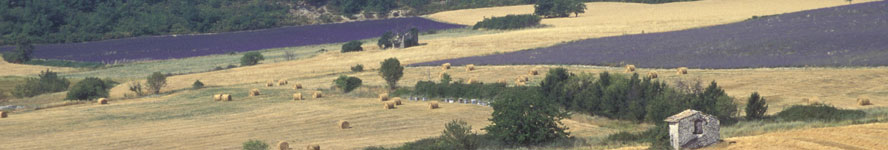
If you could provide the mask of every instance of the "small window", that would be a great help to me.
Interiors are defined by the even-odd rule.
[[[697,134],[702,134],[703,132],[703,122],[704,124],[703,120],[695,120],[694,123],[694,132],[692,133]]]

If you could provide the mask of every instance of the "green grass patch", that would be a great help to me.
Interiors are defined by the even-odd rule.
[[[105,66],[106,65],[102,63],[92,62],[87,62],[71,61],[65,60],[43,59],[34,59],[36,60],[32,60],[25,62],[25,64],[36,65],[49,66],[62,67],[83,68],[97,68]]]

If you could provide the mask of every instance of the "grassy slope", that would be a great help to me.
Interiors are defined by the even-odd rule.
[[[1,56],[0,58],[0,72],[0,76],[26,76],[39,74],[40,72],[48,69],[57,72],[70,72],[75,70],[74,68],[62,67],[52,67],[46,66],[30,65],[14,64],[6,62]]]

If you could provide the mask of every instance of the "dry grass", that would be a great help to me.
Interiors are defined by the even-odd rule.
[[[471,105],[448,104],[443,108],[429,111],[427,103],[405,101],[397,109],[385,110],[378,108],[379,103],[372,98],[353,98],[328,95],[324,101],[301,101],[293,104],[289,99],[290,88],[262,89],[266,96],[248,98],[242,101],[234,101],[223,103],[214,103],[210,101],[194,101],[193,97],[201,97],[210,93],[219,93],[243,91],[256,85],[245,85],[232,87],[224,87],[225,91],[212,88],[196,91],[186,91],[170,95],[115,102],[114,107],[102,107],[98,105],[78,105],[16,114],[15,117],[4,118],[0,123],[0,147],[7,149],[67,149],[73,147],[80,149],[115,149],[119,148],[142,149],[239,149],[244,139],[255,139],[263,141],[284,141],[294,145],[322,144],[325,149],[357,149],[369,146],[393,146],[423,138],[439,136],[446,122],[456,119],[466,120],[470,125],[481,128],[489,124],[488,119],[492,111],[490,107]],[[360,124],[360,127],[343,130],[334,125],[340,120],[347,120],[351,125]],[[246,92],[234,96],[246,96]]]
[[[34,75],[38,74],[42,71],[44,71],[48,69],[52,71],[61,73],[77,71],[75,68],[63,67],[54,67],[46,66],[32,65],[14,64],[6,62],[1,56],[0,58],[0,67],[4,71],[0,72],[0,76],[23,76]]]
[[[779,132],[755,136],[728,138],[723,142],[706,149],[726,149],[731,150],[735,149],[739,150],[752,149],[771,149],[775,150],[792,149],[883,149],[888,147],[888,138],[884,138],[888,133],[888,123],[869,124],[808,129]]]

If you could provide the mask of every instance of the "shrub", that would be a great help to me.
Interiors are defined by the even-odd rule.
[[[753,92],[747,102],[747,105],[745,110],[746,112],[746,117],[752,119],[761,119],[765,114],[768,108],[768,105],[766,104],[766,100],[760,96],[757,92]]]
[[[17,86],[15,88],[12,92],[13,96],[20,98],[28,97],[32,97],[38,95],[46,93],[59,92],[67,90],[70,84],[70,81],[64,78],[60,77],[56,73],[49,70],[41,71],[37,78],[30,78],[26,79],[25,83]]]
[[[536,89],[530,88],[520,88],[507,91],[496,98],[492,105],[494,110],[491,120],[493,124],[485,128],[491,137],[511,145],[533,145],[548,142],[558,138],[563,138],[569,136],[569,133],[565,132],[565,128],[560,126],[560,120],[567,117],[567,113],[562,111],[555,104],[545,101],[539,94]]]
[[[67,94],[65,100],[90,100],[99,98],[108,97],[108,90],[112,87],[105,85],[105,82],[98,78],[93,77],[89,77],[75,84]]]
[[[192,88],[195,89],[200,89],[204,87],[205,86],[201,81],[197,80],[192,84]]]
[[[350,52],[363,51],[363,48],[360,46],[364,43],[363,42],[355,40],[354,41],[350,41],[342,45],[341,52],[344,53]]]
[[[344,92],[347,93],[361,86],[362,84],[362,80],[356,77],[350,77],[343,75],[340,76],[340,77],[335,80],[334,81],[335,86],[340,89]]]
[[[795,105],[780,112],[775,116],[779,119],[790,121],[832,121],[851,120],[861,118],[865,116],[865,112],[858,110],[847,110],[839,109],[829,105],[823,104],[816,104],[812,105]]]
[[[248,141],[243,143],[243,150],[268,150],[269,146],[265,143],[261,141],[257,140],[250,140]]]
[[[385,32],[379,39],[377,43],[377,46],[382,49],[386,49],[392,47],[393,45],[393,43],[392,39],[394,36],[392,32]]]
[[[542,18],[536,15],[506,15],[508,16],[498,17],[486,18],[481,21],[476,23],[473,27],[473,29],[498,29],[502,30],[513,29],[518,29],[532,27],[540,25],[540,22]]]
[[[3,53],[3,56],[4,60],[10,63],[22,63],[30,61],[32,57],[31,55],[32,55],[34,48],[29,42],[22,42],[17,44],[17,46],[15,50],[11,52],[7,52]]]
[[[264,58],[262,54],[258,52],[246,52],[241,59],[241,66],[250,66],[258,64],[260,60],[261,61],[265,59]]]
[[[148,91],[154,94],[159,94],[161,89],[167,85],[166,80],[166,76],[163,74],[159,72],[155,72],[153,73],[147,77],[146,85],[148,89]]]
[[[441,78],[440,83],[445,84],[449,84],[452,80],[451,76],[449,74],[445,73],[441,75]]]
[[[586,9],[585,4],[578,0],[537,0],[535,7],[534,14],[536,15],[548,17],[568,17],[572,13],[576,14],[580,13],[584,13],[585,9]]]
[[[144,95],[142,88],[143,87],[141,83],[141,82],[136,81],[129,84],[128,89],[133,92],[138,96],[140,96]]]
[[[473,150],[478,148],[480,144],[478,135],[472,132],[471,126],[464,121],[460,120],[453,120],[445,125],[445,129],[442,134],[441,140],[447,145],[451,146],[452,148],[464,150]]]
[[[358,64],[350,68],[352,72],[361,72],[365,69],[364,68],[362,64]]]
[[[390,89],[395,89],[397,84],[397,81],[401,79],[403,75],[403,71],[404,67],[402,66],[397,58],[390,58],[381,62],[381,66],[379,70],[379,75],[386,80],[387,83]]]

